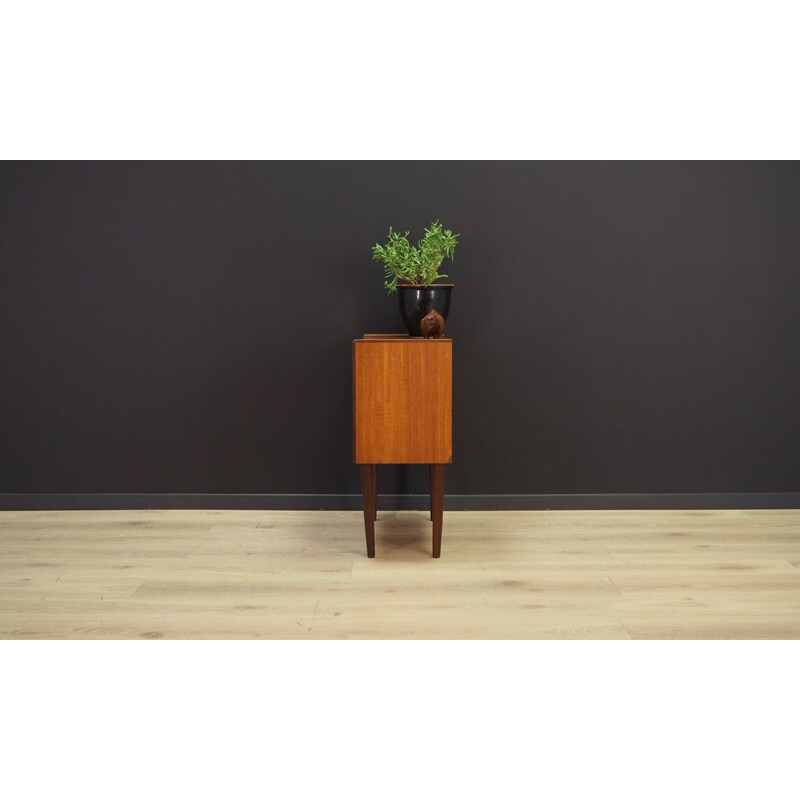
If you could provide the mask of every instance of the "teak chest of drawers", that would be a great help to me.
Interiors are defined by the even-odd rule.
[[[375,556],[374,524],[377,514],[377,464],[429,464],[431,516],[433,523],[433,558],[440,557],[443,513],[445,464],[452,461],[452,340],[414,338],[405,335],[369,334],[353,342],[354,462],[360,465],[368,557]]]

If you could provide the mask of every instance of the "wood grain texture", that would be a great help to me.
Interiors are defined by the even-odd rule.
[[[357,339],[353,342],[354,461],[360,464],[449,463],[452,458],[452,339],[417,339],[408,337]]]
[[[157,639],[351,639],[800,639],[800,510],[447,512],[447,558],[430,558],[430,525],[427,512],[380,512],[375,534],[381,558],[364,558],[363,515],[357,511],[73,511],[0,513],[0,638]]]

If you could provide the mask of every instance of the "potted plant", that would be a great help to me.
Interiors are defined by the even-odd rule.
[[[437,219],[425,232],[425,236],[414,246],[408,241],[409,231],[402,234],[389,228],[388,240],[385,245],[375,244],[373,248],[373,259],[383,263],[385,276],[385,287],[389,294],[398,293],[402,319],[410,335],[418,337],[422,335],[420,327],[421,320],[434,311],[446,320],[450,306],[453,284],[433,284],[440,278],[447,278],[438,272],[445,258],[453,259],[459,235],[444,229]]]

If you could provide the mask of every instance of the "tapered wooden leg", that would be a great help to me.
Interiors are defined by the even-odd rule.
[[[429,487],[433,485],[433,466],[429,464]],[[430,508],[429,518],[432,522],[433,518],[433,505],[431,501]]]
[[[367,550],[367,555],[371,558],[375,557],[375,543],[374,526],[376,511],[375,512],[376,495],[375,491],[376,481],[376,465],[372,464],[362,464],[360,467],[365,529]]]
[[[441,547],[443,516],[445,471],[445,464],[432,464],[430,467],[430,498],[433,523],[433,539],[432,554],[434,558],[439,558],[441,553]]]
[[[377,511],[377,498],[378,494],[377,477],[377,465],[373,465],[373,479],[372,483],[373,487],[373,500],[374,516],[374,520],[377,520],[378,516]]]

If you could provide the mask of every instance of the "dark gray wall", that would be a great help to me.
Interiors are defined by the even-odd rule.
[[[406,162],[112,163],[4,163],[0,168],[0,493],[354,493],[359,486],[351,458],[351,339],[364,332],[401,331],[395,300],[387,297],[370,250],[391,225],[418,237],[433,218],[462,234],[455,262],[447,271],[456,286],[448,332],[455,344],[454,461],[447,480],[450,493],[790,492],[800,490],[800,167],[797,163]],[[418,492],[425,488],[422,469],[393,467],[383,470],[383,492]]]

